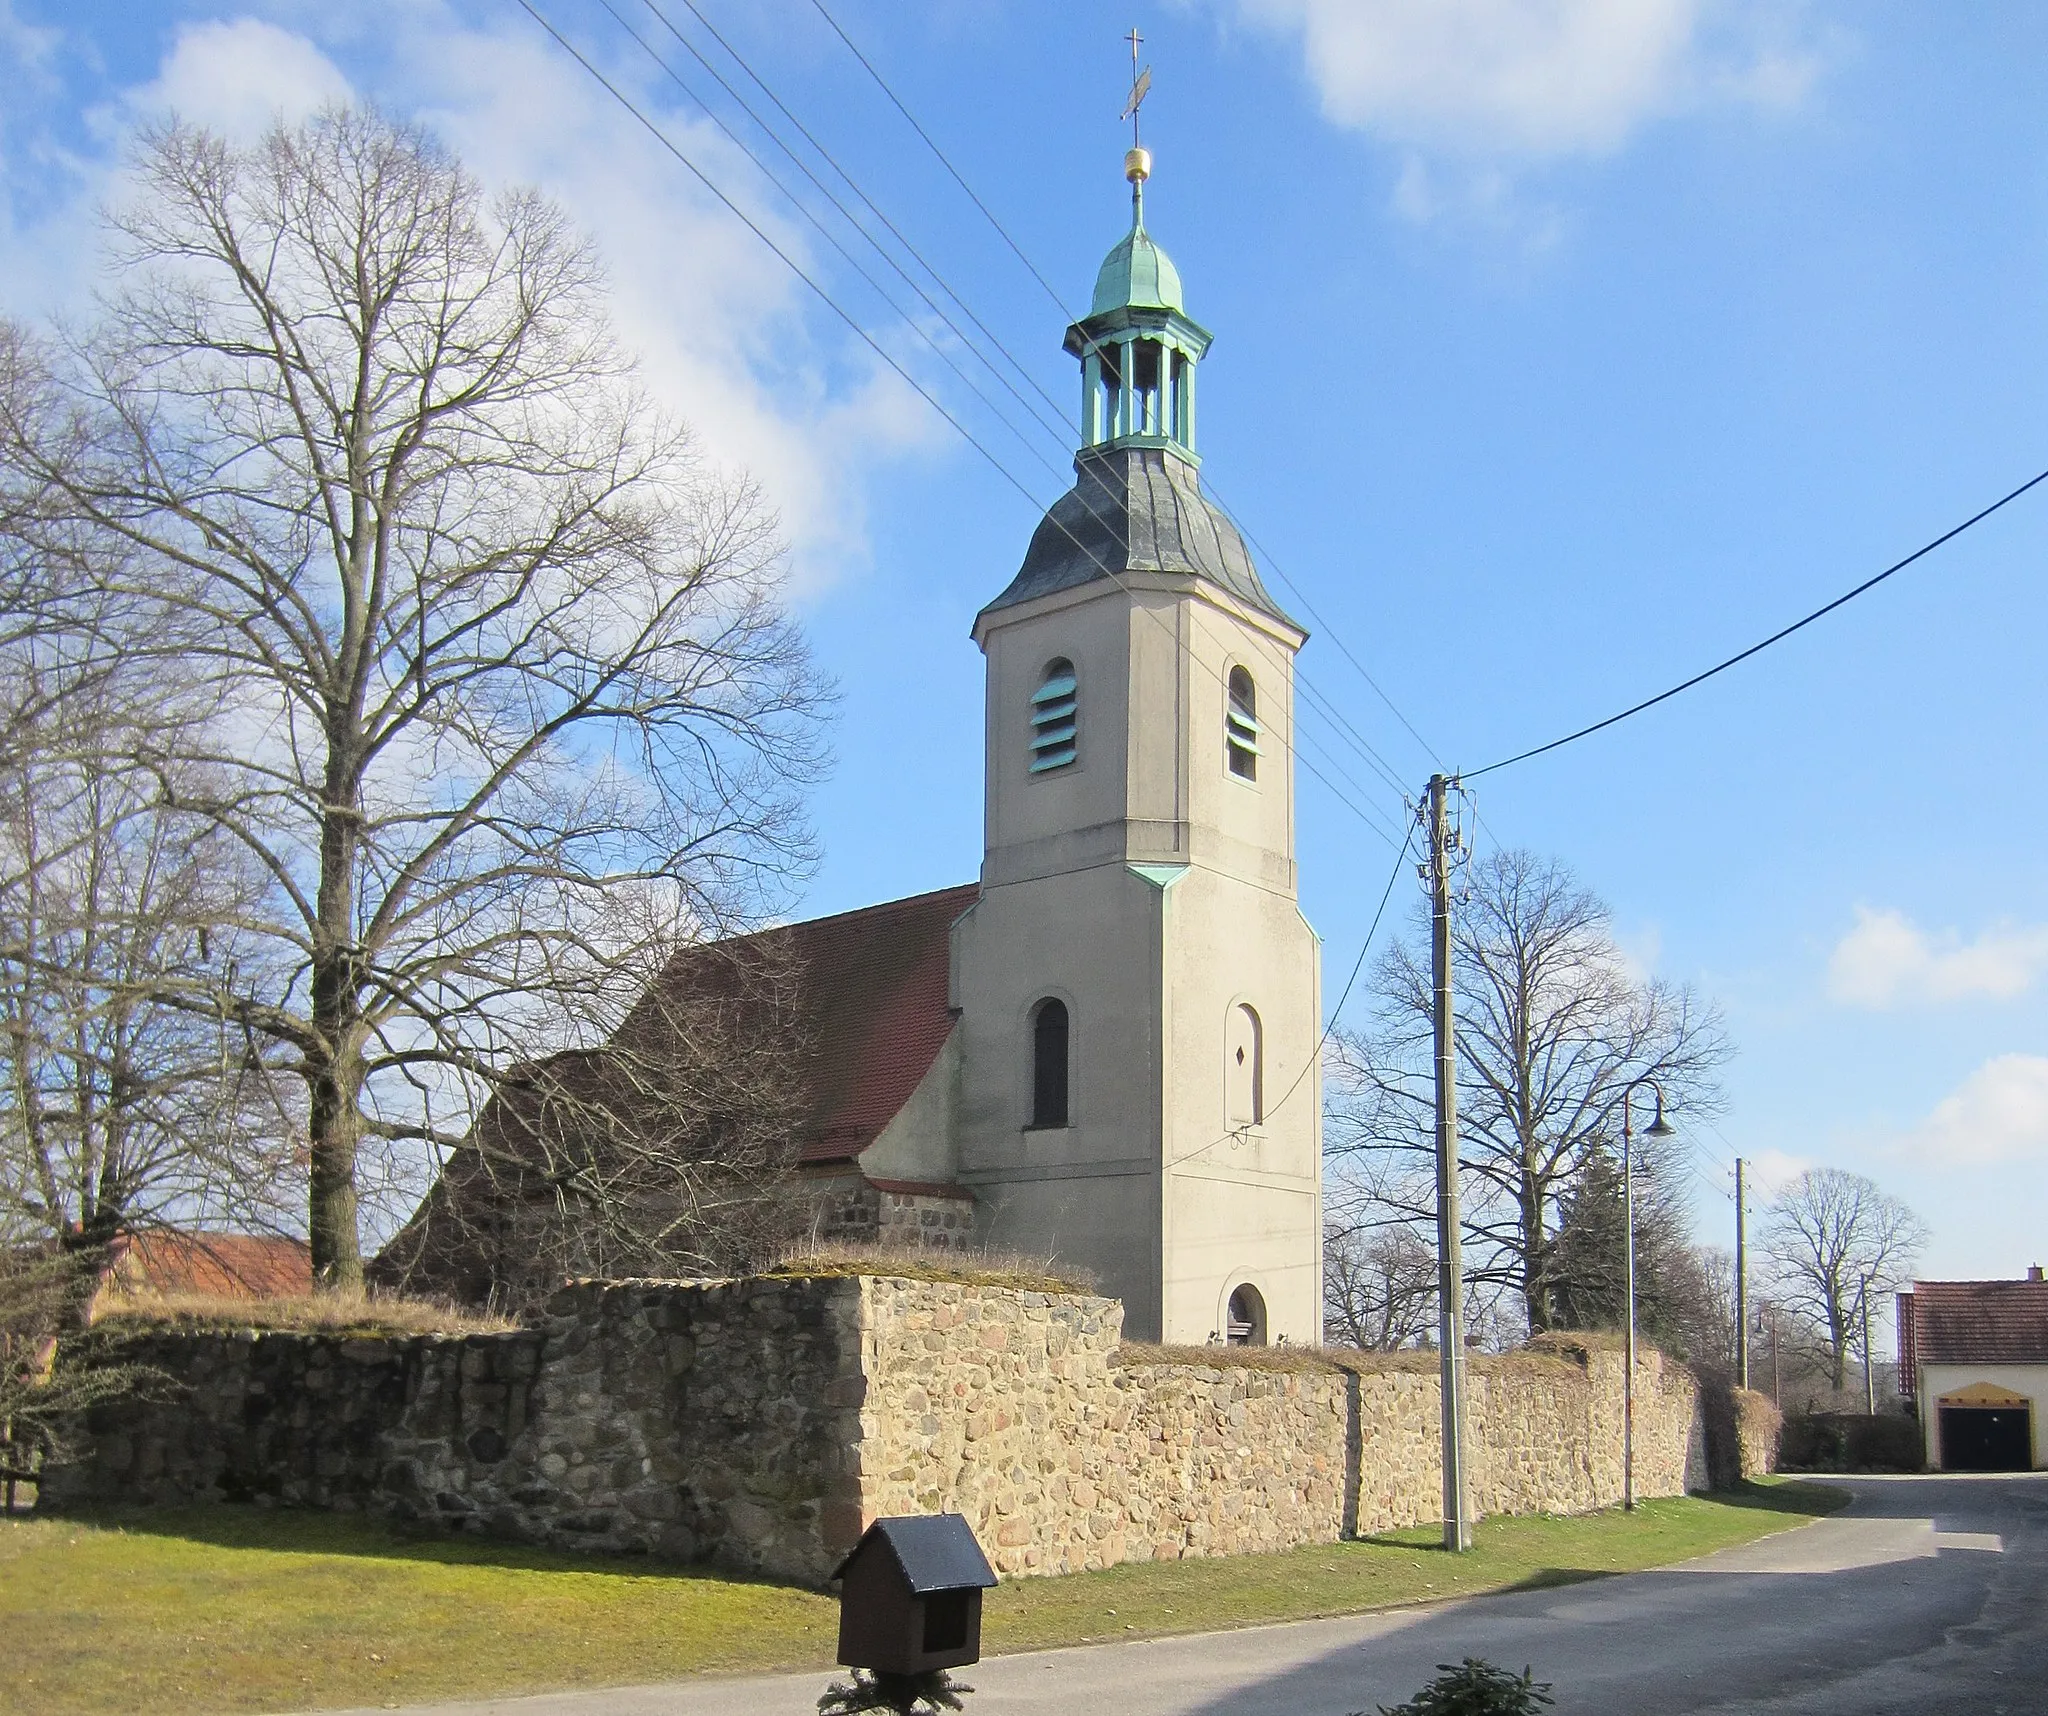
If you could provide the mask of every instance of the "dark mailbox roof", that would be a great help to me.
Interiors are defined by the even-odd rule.
[[[851,1564],[876,1543],[887,1546],[915,1594],[923,1595],[938,1591],[997,1586],[998,1581],[964,1516],[954,1513],[886,1518],[875,1521],[832,1575],[842,1578]]]
[[[1076,458],[1076,485],[1057,501],[1037,527],[1017,577],[982,611],[992,612],[1093,581],[1134,571],[1194,574],[1216,583],[1254,608],[1294,624],[1266,590],[1236,527],[1201,493],[1195,465],[1178,454],[1152,447],[1088,448]]]

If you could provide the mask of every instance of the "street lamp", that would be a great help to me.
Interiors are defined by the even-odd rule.
[[[1625,1086],[1622,1096],[1626,1261],[1625,1369],[1624,1381],[1624,1510],[1634,1510],[1633,1433],[1636,1352],[1636,1287],[1634,1219],[1633,1140],[1631,1100],[1635,1090],[1648,1085],[1655,1097],[1654,1116],[1644,1136],[1659,1138],[1674,1136],[1676,1131],[1665,1119],[1663,1091],[1655,1078],[1646,1075]]]
[[[1859,1312],[1863,1352],[1866,1401],[1866,1416],[1875,1416],[1874,1371],[1870,1337],[1869,1294],[1875,1279],[1874,1273],[1863,1273],[1859,1283]]]

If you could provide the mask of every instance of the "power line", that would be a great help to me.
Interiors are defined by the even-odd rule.
[[[921,140],[1065,316],[1070,316],[1063,300],[943,150],[820,0],[811,2]],[[1316,609],[1300,586],[1296,584],[1232,509],[1212,481],[1204,477],[1203,484],[1214,501],[1320,627],[1331,642],[1432,760],[1437,760],[1433,748],[1354,653]]]
[[[1434,749],[1370,672],[1314,606],[1307,594],[1283,569],[1272,554],[1230,506],[1211,480],[1205,476],[1202,480],[1212,499],[1266,564],[1294,595],[1305,611],[1322,629],[1323,633],[1432,761],[1441,761]]]
[[[1065,408],[1041,385],[1029,368],[1025,366],[920,249],[860,185],[826,145],[812,132],[729,40],[722,35],[693,0],[682,0],[683,5],[709,34],[903,248],[961,310],[963,314],[1051,410],[1051,417],[1029,404],[976,346],[976,355],[1052,433],[1063,440],[1067,430]],[[784,140],[770,127],[675,27],[652,0],[642,1],[710,73],[764,132],[801,168],[802,163]],[[866,231],[837,198],[806,170],[806,174],[877,250],[886,256],[885,248]],[[971,345],[956,327],[953,332]],[[945,314],[932,304],[935,313]]]
[[[811,0],[815,8],[950,175],[1060,310],[1063,318],[1072,319],[1063,299],[950,161],[875,67],[820,0]]]
[[[715,80],[764,134],[770,138],[851,226],[856,229],[964,345],[975,351],[983,364],[1065,449],[1066,421],[1034,407],[1000,369],[966,335],[945,311],[919,286],[834,192],[824,185],[773,127],[735,90],[731,84],[680,31],[653,0],[641,0],[645,7]],[[731,43],[712,26],[692,0],[681,0],[692,15],[819,154],[916,261],[959,306],[965,315],[1054,412],[1060,411],[1058,405],[1021,362],[986,325],[957,289],[953,288],[817,138]],[[770,171],[757,154],[727,126],[652,48],[620,17],[610,0],[599,0],[604,9],[642,48],[645,53],[699,106],[766,176],[858,271],[897,314],[911,320],[810,213],[788,187]],[[1384,757],[1328,699],[1297,668],[1295,676],[1297,689],[1324,714],[1383,781],[1406,801],[1406,784]],[[926,341],[992,410],[997,409],[927,333]],[[1283,582],[1299,596],[1305,607],[1320,624],[1321,618],[1298,587],[1268,556],[1268,563]],[[1353,655],[1332,632],[1331,639],[1385,701],[1385,694]],[[1210,484],[1211,495],[1243,536],[1250,537],[1248,529],[1234,516]],[[996,415],[1023,441],[1023,435],[999,410]],[[1107,523],[1083,498],[1083,506],[1098,523]],[[1369,795],[1369,790],[1350,780],[1353,789]],[[1050,470],[1051,462],[1032,450]],[[1349,780],[1347,772],[1333,762],[1339,773]],[[1263,556],[1267,552],[1252,539]],[[1327,777],[1316,775],[1328,785]]]
[[[1058,469],[917,318],[904,309],[883,286],[768,164],[619,12],[610,0],[597,2],[642,51],[727,137],[895,314],[906,323],[1033,457],[1057,477]],[[864,229],[847,208],[760,117],[650,0],[643,0],[649,10],[808,179],[954,335],[1029,412],[1036,409],[886,249]]]
[[[935,395],[868,331],[829,291],[748,214],[623,91],[583,53],[529,0],[518,0],[523,10],[672,156],[816,295],[865,345],[922,398],[1015,489],[1044,517],[1051,513],[1031,490]],[[1394,844],[1389,835],[1326,776],[1298,753],[1295,758],[1380,838]],[[1128,584],[1062,522],[1062,531],[1125,595],[1135,597]],[[649,57],[695,98],[694,93],[608,5],[604,6]],[[1173,633],[1160,616],[1148,607],[1143,609],[1171,637]],[[1222,678],[1204,662],[1202,666],[1221,686]],[[905,313],[883,294],[884,300],[900,316]],[[788,189],[770,175],[771,181],[789,197]],[[748,157],[761,167],[758,155],[747,149]],[[1175,637],[1177,647],[1188,648],[1183,640]],[[1087,508],[1099,523],[1107,523]]]
[[[1286,1091],[1265,1113],[1274,1114],[1293,1097],[1315,1068],[1320,1066],[1322,1057],[1366,961],[1394,888],[1410,856],[1413,837],[1402,843],[1358,955],[1313,1052]],[[1228,1141],[1234,1133],[1226,1133],[1164,1164],[1171,1168]]]
[[[1464,779],[1475,778],[1534,758],[1593,735],[1681,694],[1752,657],[1847,604],[1975,526],[2048,479],[2048,470],[2044,470],[1955,526],[1853,588],[1800,619],[1712,667],[1611,716],[1552,741],[1466,773]]]

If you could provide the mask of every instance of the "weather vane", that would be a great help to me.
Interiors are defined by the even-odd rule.
[[[1147,66],[1140,70],[1139,50],[1143,40],[1135,25],[1127,38],[1131,51],[1132,85],[1125,109],[1120,117],[1129,119],[1133,127],[1133,145],[1126,158],[1126,175],[1136,187],[1149,175],[1151,163],[1149,154],[1142,146],[1140,130],[1141,105],[1151,86],[1151,68]]]

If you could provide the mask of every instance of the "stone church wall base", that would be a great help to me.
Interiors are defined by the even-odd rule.
[[[179,1380],[178,1399],[107,1404],[91,1414],[76,1462],[46,1474],[45,1506],[237,1501],[383,1513],[436,1528],[600,1552],[652,1554],[821,1581],[869,1519],[892,1513],[963,1512],[1004,1575],[1064,1573],[1127,1561],[1269,1551],[1434,1520],[1439,1516],[1436,1374],[1396,1356],[1390,1369],[1341,1370],[1310,1352],[1269,1357],[1273,1369],[1123,1345],[1116,1300],[889,1277],[575,1285],[555,1296],[539,1329],[486,1337],[357,1339],[298,1333],[147,1334],[119,1342],[122,1354]],[[1621,1358],[1597,1351],[1474,1361],[1471,1410],[1472,1499],[1480,1513],[1579,1512],[1620,1500]],[[1638,1493],[1673,1496],[1706,1484],[1698,1397],[1690,1373],[1650,1352],[1638,1370]]]

